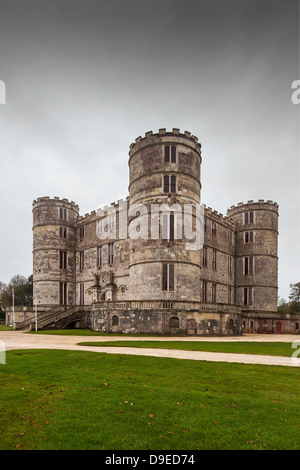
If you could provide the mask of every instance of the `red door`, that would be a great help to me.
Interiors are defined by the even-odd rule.
[[[276,334],[281,334],[281,322],[276,322]]]

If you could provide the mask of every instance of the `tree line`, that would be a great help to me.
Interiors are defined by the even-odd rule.
[[[278,302],[278,312],[281,313],[289,313],[293,314],[300,313],[300,282],[294,284],[290,284],[290,289],[289,302],[284,299],[280,298]]]
[[[14,291],[14,304],[17,306],[33,306],[33,275],[31,275],[27,278],[19,274],[12,277],[8,285],[0,281],[0,315],[2,319],[5,315],[5,309],[13,305],[13,289]]]

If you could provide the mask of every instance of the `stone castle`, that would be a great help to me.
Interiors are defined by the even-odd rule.
[[[278,240],[278,204],[269,200],[250,201],[231,206],[225,216],[201,204],[201,147],[197,138],[186,131],[160,129],[158,133],[148,132],[129,146],[129,197],[83,216],[79,214],[79,206],[65,199],[41,197],[33,202],[33,269],[34,293],[38,314],[38,328],[61,327],[71,323],[97,331],[133,333],[206,335],[237,335],[257,331],[258,324],[275,332],[275,318],[277,310],[278,270],[277,244]]]

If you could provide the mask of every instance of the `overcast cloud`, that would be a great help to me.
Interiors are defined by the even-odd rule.
[[[78,203],[81,215],[128,195],[128,152],[130,143],[147,131],[175,127],[192,132],[202,144],[202,202],[225,215],[231,205],[249,200],[268,199],[278,202],[280,207],[279,278],[279,295],[287,299],[289,292],[289,283],[300,282],[299,107],[291,103],[291,83],[299,78],[299,0],[184,0],[135,1],[131,0],[0,0],[0,79],[6,82],[6,105],[0,105],[1,217],[0,246],[0,281],[7,283],[16,272],[27,276],[32,273],[32,201],[40,196],[65,197]]]

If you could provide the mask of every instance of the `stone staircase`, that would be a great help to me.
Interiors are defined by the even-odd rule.
[[[40,330],[46,328],[54,328],[57,322],[71,317],[76,313],[83,310],[84,308],[80,306],[59,306],[42,313],[38,313],[37,324],[37,329]],[[35,330],[36,326],[36,318],[37,317],[33,316],[23,321],[16,323],[15,328],[17,330]]]

